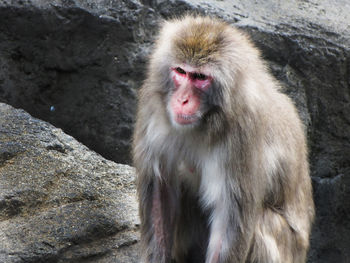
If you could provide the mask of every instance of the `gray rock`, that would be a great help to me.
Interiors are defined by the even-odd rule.
[[[22,108],[31,114],[64,129],[68,133],[109,159],[124,163],[130,161],[129,148],[135,105],[135,91],[143,78],[143,70],[150,43],[150,36],[156,20],[151,9],[143,6],[136,1],[106,1],[66,0],[58,1],[36,0],[0,1],[0,101]]]
[[[126,165],[116,164],[103,158],[98,154],[92,151],[58,129],[49,124],[34,118],[22,110],[17,110],[0,102],[0,262],[9,263],[16,262],[124,262],[137,262],[138,217],[134,183],[134,169]]]

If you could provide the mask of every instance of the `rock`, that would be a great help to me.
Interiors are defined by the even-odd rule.
[[[261,50],[273,73],[283,84],[287,93],[293,98],[305,123],[309,137],[310,159],[317,215],[312,236],[309,263],[347,262],[350,257],[350,210],[349,206],[350,194],[350,60],[350,3],[346,0],[331,1],[323,0],[276,1],[174,0],[87,0],[56,0],[52,1],[38,0],[0,0],[0,101],[25,109],[34,116],[47,121],[62,129],[105,157],[119,162],[130,163],[129,149],[135,103],[135,93],[144,76],[144,68],[157,28],[157,22],[162,19],[181,15],[188,11],[216,15],[246,31]],[[10,151],[0,151],[0,164],[10,156],[21,152],[21,145],[13,143]],[[16,200],[6,208],[7,213],[15,213],[22,200]],[[52,146],[56,152],[65,151],[59,147]]]
[[[138,227],[139,223],[135,193],[134,179],[134,169],[126,165],[116,164],[103,158],[98,154],[92,151],[58,129],[49,124],[34,118],[22,110],[18,110],[0,102],[0,262],[12,263],[29,262],[63,262],[121,262],[125,263],[136,262],[137,258]]]
[[[0,101],[22,108],[34,116],[52,123],[109,159],[123,163],[130,162],[129,148],[135,105],[135,91],[143,78],[143,70],[150,43],[151,29],[155,28],[154,24],[156,20],[152,10],[134,1],[106,1],[64,0],[60,1],[32,0],[16,1],[0,1]]]
[[[350,228],[350,218],[349,214],[350,208],[350,171],[348,168],[347,172],[338,175],[334,177],[328,178],[313,177],[314,196],[317,207],[317,212],[313,234],[311,238],[310,262],[315,263],[334,263],[338,262],[345,263],[349,262],[350,250],[349,252],[350,242],[349,230]]]

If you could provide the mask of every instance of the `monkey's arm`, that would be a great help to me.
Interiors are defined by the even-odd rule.
[[[141,226],[141,243],[142,249],[141,262],[150,263],[163,263],[170,262],[171,256],[171,251],[174,229],[174,224],[176,209],[176,204],[175,193],[167,183],[163,180],[154,176],[152,178],[140,175],[138,184],[142,184],[139,189],[140,208]]]
[[[213,209],[211,226],[206,263],[226,263],[230,262],[241,263],[245,263],[248,256],[249,248],[253,235],[254,231],[253,227],[257,219],[256,213],[253,213],[255,208],[253,204],[245,203],[244,211],[242,211],[239,200],[232,200],[229,208],[219,205]],[[250,213],[246,210],[248,206],[252,206],[248,209],[253,212]]]
[[[202,195],[201,199],[206,208],[211,212],[210,221],[210,232],[207,253],[207,257],[205,263],[224,263],[228,262],[241,263],[245,262],[248,255],[250,243],[253,237],[254,227],[256,225],[259,208],[260,193],[257,180],[251,180],[252,172],[240,173],[243,169],[237,170],[228,169],[223,160],[222,155],[219,150],[206,160],[202,178],[201,191]],[[236,165],[230,167],[238,167],[239,161]]]

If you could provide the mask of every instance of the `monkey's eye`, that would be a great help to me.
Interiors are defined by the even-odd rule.
[[[206,80],[207,78],[207,76],[203,74],[199,73],[193,73],[192,76],[193,79],[202,80]]]
[[[186,72],[180,67],[178,67],[174,69],[176,70],[176,71],[181,74],[186,74]]]

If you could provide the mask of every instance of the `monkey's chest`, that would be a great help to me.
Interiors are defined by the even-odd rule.
[[[194,164],[191,164],[184,161],[181,161],[179,165],[178,166],[177,173],[178,179],[180,184],[185,184],[189,186],[194,190],[192,191],[198,191],[199,187],[200,187],[201,177],[201,171],[199,171],[196,168]]]

